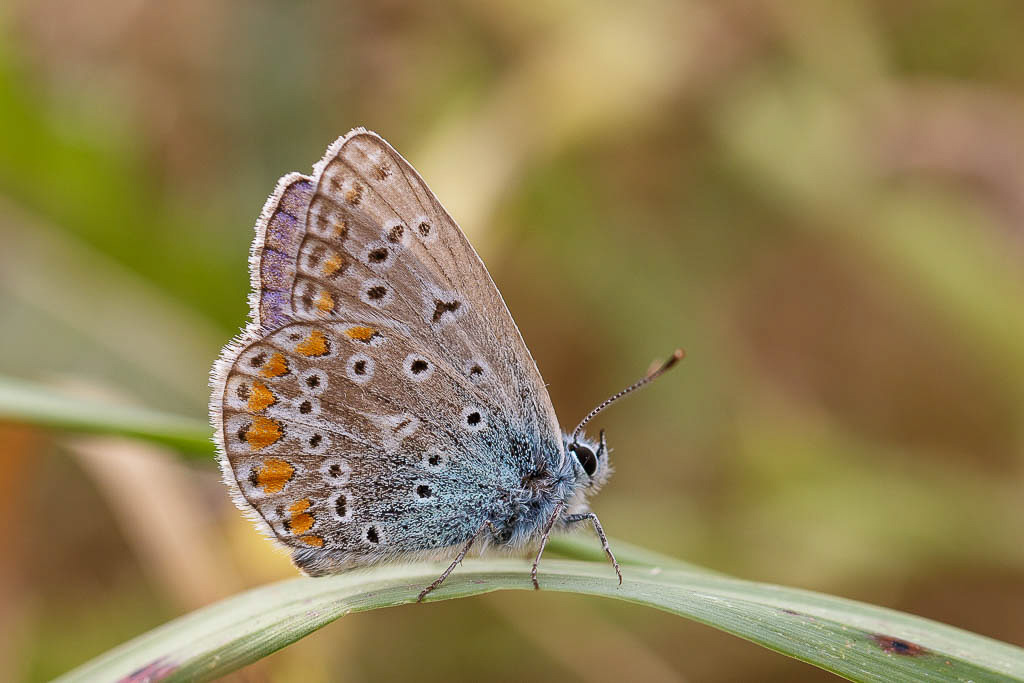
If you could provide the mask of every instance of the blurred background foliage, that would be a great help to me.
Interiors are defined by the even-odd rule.
[[[256,214],[281,174],[308,170],[330,141],[358,124],[380,132],[416,165],[480,250],[532,349],[565,425],[679,344],[690,352],[682,370],[603,416],[618,472],[594,504],[610,534],[738,576],[821,590],[913,612],[1024,645],[1024,496],[1024,42],[1024,6],[1013,0],[850,0],[600,1],[379,3],[106,0],[98,3],[10,0],[0,10],[0,373],[67,391],[204,418],[209,364],[246,317],[246,258]],[[10,423],[1,427],[0,680],[44,680],[176,615],[294,570],[231,507],[210,456],[197,459],[119,439],[53,435]],[[561,595],[496,594],[473,600],[369,613],[333,626],[239,673],[238,680],[460,680],[823,680],[829,675],[700,626],[642,609]]]

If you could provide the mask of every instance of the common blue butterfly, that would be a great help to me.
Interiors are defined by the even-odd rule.
[[[657,370],[599,406],[570,434],[562,434],[542,378],[499,292],[473,247],[415,170],[383,138],[360,128],[335,141],[309,176],[293,173],[282,178],[262,209],[251,254],[251,322],[223,351],[213,370],[210,411],[223,475],[237,505],[270,537],[286,547],[300,570],[313,577],[396,558],[455,557],[448,569],[419,595],[421,599],[440,584],[472,547],[539,545],[531,576],[537,588],[537,564],[552,530],[590,521],[621,581],[621,573],[600,524],[585,502],[610,476],[604,432],[596,441],[581,436],[582,425],[612,401],[648,382],[682,358],[679,350]]]

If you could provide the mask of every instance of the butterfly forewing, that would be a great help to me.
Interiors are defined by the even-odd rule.
[[[508,505],[508,493],[532,467],[538,454],[559,447],[558,425],[540,376],[501,297],[472,247],[414,170],[385,141],[370,133],[356,131],[335,143],[310,176],[286,176],[262,213],[253,254],[254,322],[239,342],[227,349],[215,373],[216,387],[212,410],[226,458],[222,465],[242,507],[255,512],[265,529],[293,550],[296,562],[309,573],[322,573],[387,557],[463,544],[496,506]]]
[[[411,335],[426,346],[442,348],[453,361],[489,368],[497,380],[489,390],[498,393],[510,409],[530,419],[546,420],[537,428],[557,433],[557,423],[546,392],[535,391],[542,383],[530,354],[489,274],[467,239],[420,178],[415,170],[379,136],[359,131],[334,144],[317,169],[317,185],[307,214],[308,234],[300,252],[300,274],[293,293],[293,305],[298,315],[317,317],[339,312],[376,310],[409,326]]]

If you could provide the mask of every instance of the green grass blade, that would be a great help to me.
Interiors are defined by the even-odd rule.
[[[701,622],[851,679],[861,681],[962,680],[967,681],[1024,680],[1024,650],[927,619],[817,593],[733,579],[708,572],[665,567],[624,566],[625,583],[619,588],[607,564],[553,559],[543,564],[541,579],[543,589],[614,598],[658,609]],[[441,572],[441,565],[423,564],[384,567],[324,578],[288,580],[251,590],[174,620],[103,655],[60,678],[64,681],[110,681],[133,675],[158,680],[207,680],[229,673],[282,648],[346,614],[414,602],[420,589]],[[531,589],[526,562],[514,560],[469,560],[429,599],[439,600],[476,595],[500,589]],[[540,593],[527,599],[544,600]]]
[[[186,453],[199,455],[212,461],[213,445],[211,441],[212,430],[206,423],[190,418],[96,400],[88,400],[62,395],[46,386],[0,376],[0,421],[14,422],[61,430],[132,437],[172,447]]]
[[[824,595],[732,579],[621,541],[614,544],[628,580],[618,589],[599,547],[570,535],[552,542],[552,552],[588,561],[549,560],[543,564],[545,589],[610,597],[653,607],[704,623],[852,679],[870,681],[917,680],[933,676],[946,680],[1024,680],[1024,650],[918,617]],[[290,644],[344,614],[413,602],[418,591],[441,572],[440,566],[418,565],[384,568],[321,579],[297,579],[255,589],[177,619],[98,658],[65,676],[65,680],[115,680],[140,671],[154,678],[207,679],[226,674]],[[48,428],[140,438],[208,458],[212,451],[205,422],[142,409],[63,396],[43,386],[0,377],[0,419]],[[522,562],[502,560],[467,562],[432,599],[463,597],[496,590],[530,588]]]

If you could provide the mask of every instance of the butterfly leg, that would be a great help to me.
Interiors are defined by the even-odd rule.
[[[622,576],[620,567],[610,547],[606,536],[602,526],[596,514],[592,512],[586,513],[568,515],[564,520],[565,524],[569,524],[576,523],[588,520],[592,522],[596,532],[601,542],[603,549],[611,562],[618,577],[619,585],[622,585]]]
[[[489,519],[479,526],[460,551],[454,560],[444,572],[431,584],[419,593],[417,602],[422,602],[425,597],[432,591],[441,585],[452,572],[463,560],[473,544],[486,527],[490,527],[492,534],[496,533],[496,528]]]
[[[531,572],[531,578],[535,589],[539,590],[540,588],[537,576],[539,562],[544,551],[554,524],[566,506],[565,503],[558,503],[544,527],[539,548],[534,561]]]

